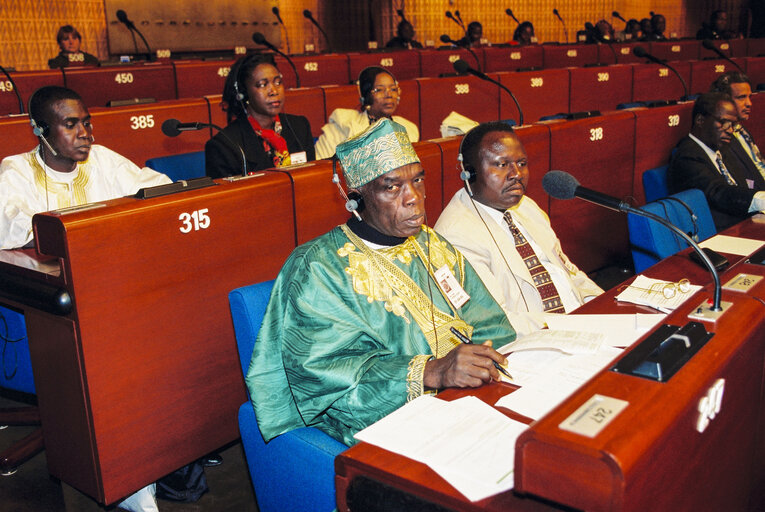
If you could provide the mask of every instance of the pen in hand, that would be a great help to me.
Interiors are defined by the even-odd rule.
[[[464,344],[471,344],[473,343],[471,339],[454,327],[450,327],[450,331]],[[500,365],[495,361],[493,361],[493,365],[497,370],[508,378],[512,380],[514,379],[505,368]]]

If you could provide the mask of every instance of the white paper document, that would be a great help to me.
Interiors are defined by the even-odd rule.
[[[356,434],[355,438],[426,464],[471,501],[476,501],[510,489],[513,485],[514,451],[517,437],[528,427],[524,424],[513,420],[477,398],[470,396],[448,402],[426,394],[408,403],[379,421]]]
[[[620,349],[609,347],[604,347],[595,354],[564,355],[537,369],[537,375],[522,384],[521,388],[499,399],[495,405],[508,408],[515,412],[535,420],[539,419],[546,414],[569,396],[588,380],[599,372],[621,353]]]
[[[746,256],[750,255],[762,246],[765,242],[758,240],[736,237],[725,235],[716,235],[698,244],[703,248],[708,248],[718,252]]]
[[[517,340],[502,347],[503,353],[530,350],[555,350],[569,354],[586,353],[596,353],[600,348],[604,338],[602,334],[583,331],[542,329],[519,337]]]
[[[572,330],[593,333],[599,333],[603,335],[603,344],[615,347],[628,347],[654,327],[667,316],[662,313],[655,314],[575,314],[569,315],[553,314],[547,315],[546,321],[550,330]]]
[[[619,301],[648,306],[665,313],[669,313],[678,307],[689,298],[702,288],[697,285],[689,285],[689,290],[684,292],[673,282],[649,278],[641,274],[637,276],[635,280],[615,298]],[[674,288],[674,294],[670,296],[665,293],[665,289]]]

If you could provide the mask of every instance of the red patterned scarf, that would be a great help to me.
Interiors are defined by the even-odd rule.
[[[290,165],[291,161],[289,152],[286,141],[280,134],[282,130],[278,115],[274,119],[274,130],[269,130],[263,129],[256,119],[252,115],[248,115],[248,119],[251,126],[255,132],[263,141],[264,150],[273,160],[274,167],[280,167]]]

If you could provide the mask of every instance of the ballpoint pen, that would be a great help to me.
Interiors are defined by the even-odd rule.
[[[473,344],[472,340],[464,334],[454,327],[450,327],[450,331],[464,344]],[[505,368],[495,361],[493,361],[494,367],[501,373],[513,381],[513,378]]]

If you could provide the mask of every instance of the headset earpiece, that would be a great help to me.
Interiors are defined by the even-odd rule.
[[[47,136],[48,132],[48,126],[43,123],[37,123],[34,119],[30,117],[30,123],[33,129],[33,132],[36,137],[43,137]]]
[[[347,211],[352,212],[359,212],[363,211],[364,206],[363,197],[357,191],[353,191],[347,194],[347,200],[345,206]]]
[[[48,149],[52,156],[57,156],[58,154],[47,140],[46,136],[49,134],[49,126],[44,122],[37,122],[32,116],[31,111],[31,107],[33,99],[36,96],[37,92],[36,90],[30,97],[28,101],[27,110],[32,128],[33,128],[33,133]]]
[[[245,100],[245,96],[240,90],[238,80],[238,76],[236,81],[235,79],[234,85],[234,89],[236,93],[236,99],[241,102]]]

